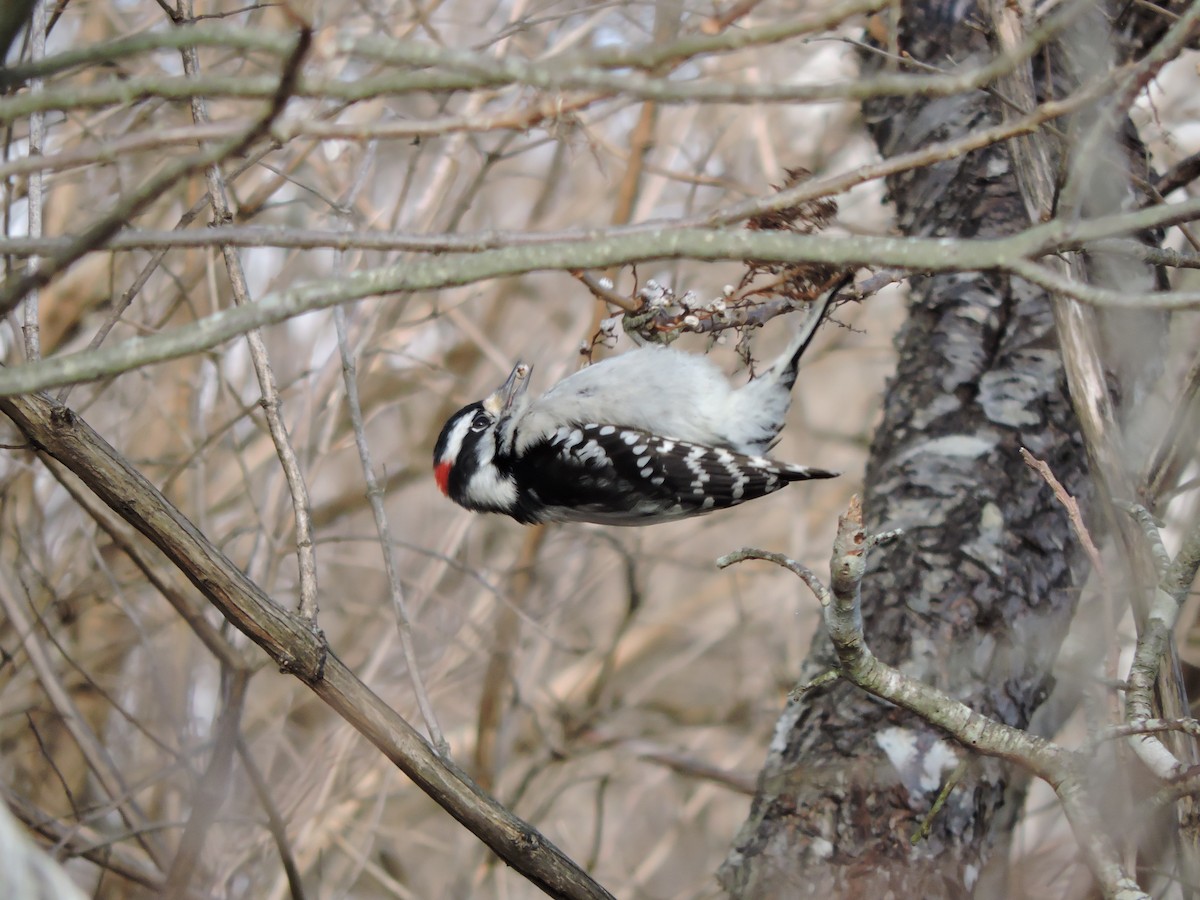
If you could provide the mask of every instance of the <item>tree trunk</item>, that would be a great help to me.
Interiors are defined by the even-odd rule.
[[[1048,297],[1024,282],[989,274],[963,274],[913,279],[909,319],[897,339],[900,363],[884,399],[884,416],[873,443],[863,493],[873,531],[903,526],[906,535],[874,552],[863,595],[867,639],[877,655],[1003,722],[1024,728],[1050,689],[1050,671],[1070,621],[1085,570],[1064,509],[1018,455],[1021,446],[1048,463],[1070,493],[1087,494],[1087,459],[1068,395]],[[995,842],[997,818],[1013,773],[1003,763],[974,757],[923,722],[837,681],[791,702],[783,713],[749,818],[719,874],[734,897],[908,897],[962,896],[972,891]],[[900,229],[907,235],[985,237],[1008,234],[1028,225],[1027,211],[1005,145],[995,145],[970,155],[899,175],[888,182]],[[864,108],[875,142],[886,157],[992,125],[1001,117],[996,100],[978,91],[945,98],[906,98],[871,101]],[[951,21],[927,4],[905,3],[900,48],[935,65],[981,61],[988,52],[986,37],[967,23]],[[947,779],[963,761],[968,764],[923,841],[910,842]],[[814,677],[830,665],[828,642],[818,636],[802,679]]]

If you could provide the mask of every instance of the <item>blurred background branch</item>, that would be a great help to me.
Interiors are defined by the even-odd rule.
[[[718,574],[710,561],[743,543],[767,547],[811,567],[824,561],[849,494],[864,492],[869,528],[907,527],[862,581],[867,633],[879,658],[1006,723],[1088,752],[1117,809],[1146,813],[1117,843],[1139,880],[1165,896],[1194,878],[1178,845],[1194,836],[1187,777],[1166,785],[1105,736],[1160,720],[1153,674],[1178,675],[1178,701],[1194,694],[1191,584],[1172,587],[1180,633],[1144,642],[1131,706],[1122,694],[1140,614],[1156,599],[1142,532],[1104,512],[1112,484],[1158,518],[1165,552],[1186,556],[1196,517],[1197,319],[1195,4],[1058,3],[1041,19],[1019,4],[916,2],[467,2],[195,3],[119,3],[46,3],[45,55],[29,37],[32,2],[0,3],[1,395],[18,423],[34,389],[61,388],[60,421],[0,433],[0,778],[9,807],[90,893],[110,897],[530,897],[553,884],[521,876],[405,776],[401,744],[451,784],[460,819],[491,810],[511,827],[490,844],[519,863],[535,828],[592,878],[579,889],[625,897],[795,896],[798,884],[830,894],[1090,897],[1095,885],[1051,792],[836,682],[791,694],[833,665],[816,611],[788,574],[757,567]],[[628,347],[620,315],[732,370],[772,356],[796,325],[797,270],[860,268],[804,365],[779,457],[847,473],[721,516],[647,529],[523,528],[462,512],[440,497],[428,472],[433,439],[451,411],[495,388],[517,357],[537,363],[535,391],[595,355]],[[83,420],[165,503],[145,503],[85,454],[88,488],[45,453]],[[1164,712],[1160,744],[1187,767],[1191,705]],[[283,630],[269,643],[218,586],[240,585]],[[775,227],[807,204],[834,201],[838,213],[810,233]],[[1079,507],[1072,515],[1017,453],[1026,446]],[[168,558],[144,537],[174,530],[197,539]],[[1107,577],[1093,579],[1081,534],[1094,538]],[[969,763],[952,778],[945,747]]]

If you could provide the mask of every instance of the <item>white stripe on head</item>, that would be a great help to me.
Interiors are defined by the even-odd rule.
[[[447,434],[446,443],[441,455],[437,462],[453,461],[458,459],[465,437],[469,430],[476,411],[472,410],[470,415],[464,415],[455,423]]]

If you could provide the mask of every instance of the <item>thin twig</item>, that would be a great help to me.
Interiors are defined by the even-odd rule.
[[[104,245],[109,238],[179,181],[219,161],[242,153],[268,132],[292,93],[301,63],[311,42],[311,29],[302,28],[266,111],[235,137],[208,150],[168,165],[134,189],[125,193],[106,214],[80,231],[63,250],[47,258],[39,270],[8,278],[0,289],[0,315],[8,314],[30,291],[46,286],[56,276],[85,254]]]
[[[920,95],[932,97],[951,96],[981,88],[1025,61],[1070,24],[1080,5],[1049,14],[1032,30],[1024,43],[981,64],[947,74],[919,75],[884,73],[842,81],[820,80],[807,83],[776,83],[750,84],[721,80],[688,81],[666,77],[652,77],[637,71],[616,71],[583,65],[562,66],[558,60],[528,61],[512,55],[496,60],[474,51],[441,46],[433,43],[397,40],[381,34],[345,37],[338,49],[363,58],[407,68],[427,68],[454,73],[467,72],[493,86],[500,84],[526,85],[546,90],[594,90],[636,99],[676,103],[808,102]]]
[[[751,559],[768,561],[789,570],[802,579],[813,592],[823,607],[827,606],[831,601],[831,596],[828,590],[808,567],[782,554],[753,548],[745,548],[725,555],[716,560],[717,567],[723,569],[738,563]]]
[[[356,356],[348,337],[345,307],[339,306],[334,308],[334,323],[348,412],[381,550],[403,656],[412,682],[414,694],[432,744],[444,756],[449,756],[450,748],[439,724],[433,704],[427,691],[413,639],[412,625],[395,555],[395,546],[384,503],[385,493],[378,480],[367,437],[358,385]],[[357,196],[365,188],[371,154],[367,154],[355,178],[337,205],[338,209],[347,211],[353,209]],[[334,254],[333,271],[335,277],[343,275],[344,255],[339,251]],[[345,223],[348,229],[350,221],[347,216]]]
[[[825,625],[836,652],[842,677],[873,695],[913,712],[925,721],[947,732],[967,748],[991,756],[1017,763],[1047,781],[1055,790],[1091,869],[1107,896],[1141,900],[1148,898],[1126,870],[1087,793],[1081,767],[1077,766],[1073,755],[1052,742],[983,715],[941,691],[910,676],[876,658],[869,650],[863,628],[861,585],[867,569],[867,551],[873,543],[864,528],[861,501],[855,495],[840,520],[831,562],[831,590],[809,584],[823,604]],[[801,578],[807,570],[779,554],[763,554],[759,551],[739,551],[720,560],[729,563],[744,558],[765,558],[795,571]]]
[[[1069,520],[1074,531],[1098,576],[1107,583],[1107,577],[1100,552],[1093,540],[1081,513],[1077,500],[1067,492],[1048,464],[1034,456],[1022,446],[1019,451],[1022,460],[1042,477],[1051,488],[1055,496],[1067,512]]]
[[[926,815],[922,818],[918,828],[911,837],[910,842],[915,845],[928,837],[934,822],[950,795],[963,778],[971,762],[969,758],[964,758],[958,764],[946,780]]]
[[[255,668],[240,649],[236,648],[222,632],[205,617],[205,607],[165,578],[160,570],[162,564],[157,564],[143,546],[135,541],[128,525],[118,520],[112,512],[97,501],[95,497],[80,490],[77,481],[55,459],[43,456],[42,461],[61,486],[107,535],[116,547],[120,549],[151,586],[155,588],[190,628],[201,643],[223,666],[245,669]]]
[[[58,855],[84,858],[116,876],[149,889],[157,897],[163,889],[163,877],[149,857],[127,846],[113,844],[109,835],[91,827],[75,822],[67,824],[35,807],[26,799],[4,786],[3,799],[14,815],[32,832],[39,834],[54,844]]]
[[[259,328],[246,332],[247,344],[262,396],[261,404],[291,497],[296,533],[296,548],[300,588],[299,613],[316,627],[318,608],[318,581],[309,494],[302,470],[282,416],[282,403],[264,339]],[[228,224],[233,221],[225,179],[217,159],[205,168],[214,223]],[[245,306],[252,303],[240,255],[233,247],[226,245],[221,248],[235,304]],[[199,57],[195,46],[186,45],[180,48],[185,72],[191,79],[200,76]],[[199,127],[210,123],[205,99],[196,95],[191,104],[193,119]],[[193,0],[181,0],[179,13],[184,22],[194,18]],[[307,24],[302,24],[302,34],[310,33]],[[276,101],[281,107],[286,101],[286,95]],[[285,75],[280,84],[292,80]]]
[[[804,683],[799,684],[792,688],[788,695],[788,703],[794,703],[811,691],[837,681],[841,674],[835,669],[830,669]]]
[[[1066,241],[1092,240],[1182,220],[1200,213],[1200,197],[1171,205],[1102,217],[1072,224],[1052,221],[1003,238],[958,242],[953,255],[947,254],[943,238],[844,237],[704,229],[680,229],[664,225],[631,227],[601,242],[582,232],[570,241],[437,256],[355,273],[342,279],[318,281],[265,295],[251,306],[228,308],[189,325],[94,351],[57,356],[15,368],[0,370],[0,395],[11,395],[103,377],[210,348],[252,329],[367,296],[467,284],[494,277],[547,269],[602,268],[609,265],[682,256],[703,260],[752,258],[767,262],[815,261],[837,265],[905,265],[921,271],[955,271],[1003,268],[1040,283],[1052,276],[1054,289],[1075,290],[1076,284],[1027,261],[1027,257],[1047,254]],[[1136,296],[1105,291],[1095,298],[1096,303],[1126,307],[1145,303],[1164,309],[1200,305],[1199,292]]]
[[[244,736],[239,732],[236,739],[236,748],[246,774],[267,817],[267,826],[278,851],[287,879],[292,900],[306,900],[302,877],[296,862],[287,833],[286,826],[271,793],[265,778],[245,741]]]
[[[493,629],[487,644],[487,658],[476,720],[476,736],[473,763],[475,776],[486,789],[492,789],[496,780],[498,761],[497,744],[505,711],[512,693],[514,660],[521,633],[521,621],[534,582],[533,575],[538,553],[549,531],[543,524],[527,531],[508,584],[509,602],[498,604],[493,621]]]
[[[362,683],[311,628],[308,622],[275,603],[146,479],[78,416],[39,395],[0,399],[0,410],[36,445],[74,471],[94,493],[150,539],[229,620],[366,737],[423,790],[529,880],[553,896],[595,900],[612,896],[551,842],[472,783],[458,767],[439,754],[386,703]],[[0,598],[5,592],[0,578]]]
[[[651,745],[647,742],[637,741],[625,745],[635,752],[638,758],[656,763],[688,778],[700,779],[724,786],[747,796],[754,796],[758,780],[756,775],[723,768],[702,759]]]
[[[48,698],[82,753],[90,771],[107,795],[112,799],[125,798],[125,802],[116,804],[117,810],[141,846],[160,868],[164,868],[165,855],[162,847],[149,839],[146,813],[131,795],[118,767],[104,745],[92,731],[58,676],[46,649],[37,637],[32,624],[17,599],[10,591],[10,586],[20,582],[6,573],[0,580],[0,605],[20,639],[31,665]]]
[[[164,887],[165,897],[186,900],[204,843],[228,794],[232,762],[239,735],[249,677],[246,670],[223,667],[222,676],[225,689],[225,702],[215,726],[215,742],[209,763],[195,788],[191,812],[184,829]]]
[[[109,333],[121,319],[132,302],[141,292],[151,277],[160,267],[170,248],[162,247],[156,250],[149,261],[141,269],[120,298],[114,301],[104,321],[89,340],[87,350],[94,350],[101,346]],[[186,228],[209,206],[210,198],[207,193],[182,215],[170,235],[187,233]],[[231,180],[259,163],[273,148],[264,146],[239,165],[230,175]],[[59,402],[66,404],[73,385],[66,385],[57,397]],[[220,231],[215,228],[209,229],[210,233]]]
[[[41,356],[40,333],[40,303],[39,290],[33,289],[24,298],[24,319],[22,327],[26,360],[38,360]],[[40,238],[43,233],[44,192],[45,174],[39,167],[30,174],[27,193],[28,209],[28,233],[31,238]],[[30,59],[35,64],[44,59],[47,17],[45,0],[35,0],[29,28]],[[45,135],[45,115],[39,110],[32,113],[29,118],[29,157],[36,160],[43,156]],[[30,81],[30,94],[40,94],[45,87],[41,77]],[[27,271],[37,273],[40,260],[35,256],[27,260]]]
[[[346,393],[346,400],[362,470],[383,556],[384,564],[403,654],[418,704],[432,743],[441,755],[449,756],[449,748],[424,684],[413,639],[411,622],[396,562],[389,523],[383,501],[384,495],[376,477],[374,465],[366,435],[357,383],[356,364],[348,341],[344,308],[338,306],[333,313]]]
[[[1166,576],[1171,564],[1171,558],[1160,532],[1160,525],[1144,506],[1122,500],[1115,500],[1114,505],[1131,516],[1139,527],[1146,540],[1147,547],[1154,562],[1156,572],[1160,579]]]

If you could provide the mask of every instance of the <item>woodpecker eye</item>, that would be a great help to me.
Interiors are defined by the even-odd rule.
[[[477,412],[470,426],[470,431],[474,433],[478,433],[486,429],[490,423],[490,417],[482,412]]]

